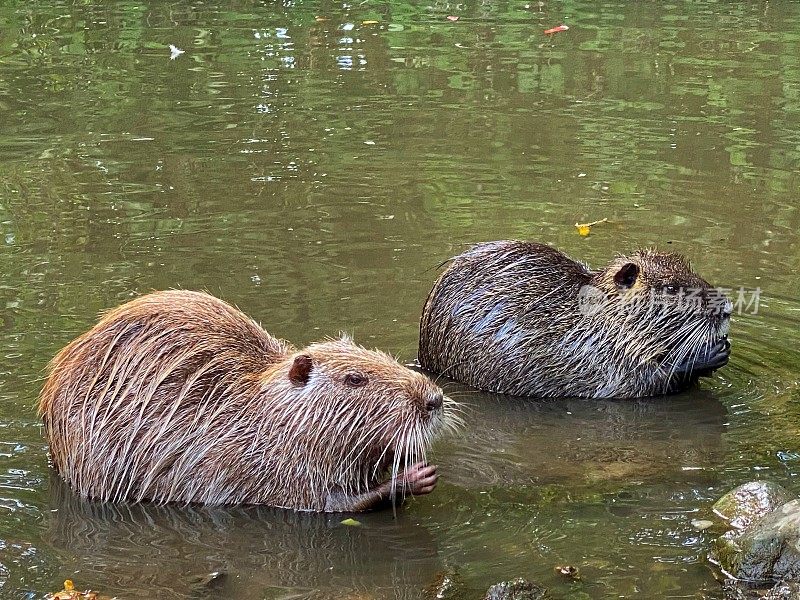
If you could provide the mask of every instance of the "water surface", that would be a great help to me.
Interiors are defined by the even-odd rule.
[[[797,199],[800,161],[800,5],[795,3],[703,2],[294,2],[173,2],[3,3],[0,12],[0,416],[0,597],[39,597],[65,579],[126,598],[143,589],[165,598],[427,598],[445,577],[454,582],[460,598],[477,598],[495,581],[521,575],[549,587],[554,598],[620,597],[719,598],[719,588],[705,562],[710,537],[690,527],[722,492],[749,479],[770,478],[799,493],[800,423]],[[156,288],[205,289],[241,307],[277,335],[302,344],[342,330],[410,361],[415,355],[418,315],[439,263],[477,241],[520,237],[549,243],[597,267],[616,253],[650,245],[685,253],[705,279],[761,297],[757,313],[747,308],[732,323],[732,363],[698,388],[675,397],[634,402],[526,401],[449,388],[471,411],[464,436],[438,443],[434,457],[444,475],[437,491],[400,511],[364,515],[362,528],[343,527],[338,516],[297,515],[275,510],[105,506],[80,502],[52,476],[34,406],[45,364],[58,349],[93,323],[99,311]],[[582,580],[565,582],[552,571],[559,563],[578,566]],[[582,239],[573,224],[609,218]],[[208,587],[199,581],[212,570],[227,573]],[[570,30],[547,38],[542,30],[562,23]],[[171,61],[169,44],[186,51]]]

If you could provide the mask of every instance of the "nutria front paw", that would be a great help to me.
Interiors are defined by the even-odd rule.
[[[438,479],[437,468],[435,465],[429,465],[421,462],[413,465],[399,475],[399,480],[405,492],[414,495],[424,495],[433,491],[436,485]]]

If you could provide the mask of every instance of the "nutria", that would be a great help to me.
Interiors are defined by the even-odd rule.
[[[271,335],[237,309],[206,293],[168,290],[145,295],[108,312],[97,325],[70,343],[51,362],[39,404],[55,469],[81,496],[106,501],[140,501],[218,504],[263,504],[301,510],[337,512],[365,510],[397,497],[430,493],[437,482],[436,467],[425,464],[425,455],[436,432],[454,425],[453,404],[428,378],[401,365],[386,354],[357,346],[347,336],[313,344],[299,351]],[[392,477],[382,482],[387,470]]]
[[[731,350],[727,337],[732,306],[725,295],[694,273],[684,256],[645,249],[613,260],[603,269],[594,271],[547,245],[520,241],[498,241],[480,244],[456,257],[436,281],[425,303],[420,324],[419,362],[423,368],[487,391],[537,397],[638,397],[676,392],[726,364]]]

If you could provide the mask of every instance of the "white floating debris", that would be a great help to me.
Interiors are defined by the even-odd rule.
[[[186,52],[185,51],[171,44],[170,43],[169,48],[171,53],[170,56],[170,60],[174,60],[182,54]]]
[[[691,521],[692,527],[698,531],[702,531],[710,528],[715,524],[709,520],[699,519],[695,519]]]

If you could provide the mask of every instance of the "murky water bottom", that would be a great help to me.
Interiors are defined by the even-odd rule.
[[[799,493],[800,438],[798,260],[800,140],[800,7],[789,2],[596,3],[563,1],[526,3],[148,3],[9,3],[0,8],[0,482],[0,597],[40,597],[66,579],[119,597],[203,598],[432,598],[441,582],[451,582],[457,598],[478,598],[496,581],[521,576],[548,587],[553,598],[720,598],[721,592],[704,559],[712,536],[691,527],[721,493],[749,479],[770,478]],[[435,492],[398,510],[360,515],[361,527],[343,526],[339,515],[305,515],[276,510],[101,505],[77,500],[51,473],[35,405],[46,363],[58,349],[93,323],[98,312],[155,288],[205,289],[239,306],[271,331],[300,345],[344,329],[362,343],[414,359],[420,309],[440,263],[478,240],[535,238],[599,267],[616,253],[650,245],[684,253],[710,282],[729,287],[738,307],[732,327],[731,364],[687,394],[639,401],[533,401],[480,394],[450,383],[447,391],[467,406],[469,424],[460,437],[440,440],[433,453],[443,478]],[[554,571],[556,565],[576,566],[581,579],[568,581]],[[604,219],[585,240],[573,223]],[[547,38],[542,30],[564,22],[571,29]],[[171,61],[169,44],[185,51]]]

